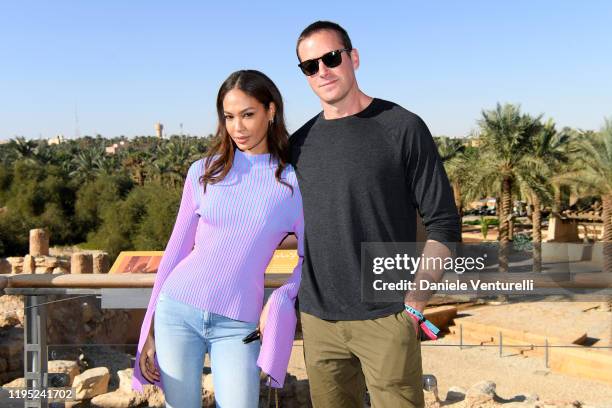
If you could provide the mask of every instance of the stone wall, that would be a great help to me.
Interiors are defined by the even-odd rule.
[[[143,312],[126,310],[101,310],[99,300],[92,296],[73,299],[57,296],[47,296],[47,338],[48,344],[70,345],[87,344],[129,344],[134,342],[135,328],[139,328],[142,320]],[[30,230],[30,253],[22,257],[0,258],[0,274],[47,274],[86,273],[108,273],[110,266],[108,254],[100,251],[76,252],[69,255],[49,256],[49,233],[43,229]],[[0,299],[0,385],[23,375],[23,352],[24,304],[22,296],[2,295]]]
[[[71,273],[108,273],[110,266],[109,258],[107,253],[96,251],[95,253],[89,252],[78,252],[73,254],[69,257],[65,256],[53,256],[43,255],[39,256],[27,255],[23,257],[18,257],[0,258],[0,274],[48,274]]]

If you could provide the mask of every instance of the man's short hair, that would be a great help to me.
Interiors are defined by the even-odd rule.
[[[349,36],[346,30],[338,24],[334,22],[328,21],[321,21],[321,20],[313,23],[306,27],[301,33],[297,41],[296,48],[296,53],[298,58],[301,62],[298,50],[300,43],[305,39],[311,35],[319,31],[326,30],[332,31],[336,32],[343,44],[344,48],[352,51],[352,44]]]

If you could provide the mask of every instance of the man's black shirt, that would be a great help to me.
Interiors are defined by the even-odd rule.
[[[321,111],[290,137],[291,163],[295,167],[303,200],[305,224],[304,260],[299,298],[300,310],[326,320],[363,320],[386,316],[402,310],[403,303],[371,303],[361,301],[361,242],[416,242],[416,210],[421,214],[429,239],[441,242],[460,242],[460,223],[449,182],[432,137],[425,123],[416,115],[391,102],[374,99],[366,109],[355,115],[327,121]]]

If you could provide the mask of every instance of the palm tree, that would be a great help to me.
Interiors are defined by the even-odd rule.
[[[447,162],[457,156],[465,150],[465,145],[463,139],[452,138],[444,136],[436,137],[435,136],[434,140],[438,150],[440,157],[443,162]]]
[[[163,169],[168,176],[174,186],[180,185],[185,177],[192,162],[201,156],[195,145],[190,142],[189,138],[176,136],[171,138],[171,140],[161,145],[157,152],[157,156],[158,168]]]
[[[128,171],[135,183],[143,187],[147,178],[147,163],[150,162],[151,158],[147,152],[143,151],[135,150],[137,151],[130,151],[126,153],[122,161],[122,166]]]
[[[147,171],[151,175],[151,179],[157,182],[161,185],[167,186],[174,184],[172,182],[167,184],[165,183],[166,178],[166,174],[170,173],[170,167],[167,161],[163,160],[156,160],[149,164]]]
[[[27,159],[31,158],[34,154],[35,149],[37,145],[35,141],[31,140],[26,140],[22,135],[10,140],[9,145],[13,150],[17,156],[18,159]]]
[[[551,182],[553,187],[554,193],[552,208],[552,216],[558,218],[563,210],[567,207],[564,201],[564,196],[567,195],[574,185],[570,184],[563,180],[565,174],[574,172],[578,170],[576,160],[572,160],[580,151],[577,141],[581,139],[582,136],[580,131],[569,127],[564,127],[559,133],[562,139],[557,142],[558,146],[554,148],[558,155],[565,157],[565,160],[556,160],[554,173],[551,178]]]
[[[72,170],[69,175],[82,181],[93,180],[99,172],[99,163],[103,160],[104,152],[100,146],[92,146],[94,147],[85,148],[78,152],[72,160]]]
[[[41,140],[38,144],[32,153],[33,153],[33,157],[38,163],[43,164],[56,164],[58,163],[56,155],[54,153],[54,147],[49,145],[46,140]]]
[[[603,208],[603,233],[604,271],[612,273],[612,118],[606,118],[599,134],[585,133],[579,141],[579,152],[578,160],[581,170],[566,174],[561,180],[574,182],[580,192],[601,196]]]
[[[94,159],[94,165],[96,169],[96,173],[99,174],[112,175],[116,173],[120,167],[120,161],[117,155],[108,155],[104,154]]]
[[[461,192],[461,176],[460,171],[463,155],[466,149],[464,142],[460,139],[455,139],[447,137],[436,137],[434,139],[437,146],[440,157],[445,166],[445,169],[452,187],[455,204],[460,216],[463,217],[463,202]]]
[[[534,163],[529,154],[534,138],[542,130],[541,115],[535,118],[527,114],[521,114],[520,107],[510,104],[501,105],[497,103],[496,109],[482,112],[483,117],[479,122],[481,132],[479,136],[481,144],[479,159],[481,167],[474,169],[476,185],[480,185],[483,190],[492,185],[498,185],[502,208],[498,208],[500,252],[500,271],[505,272],[508,268],[508,244],[511,239],[510,232],[510,224],[512,216],[512,193],[517,180],[532,172]]]
[[[532,237],[534,258],[532,271],[541,272],[541,245],[542,241],[541,226],[541,204],[550,202],[553,197],[557,198],[560,187],[559,183],[551,184],[555,177],[569,162],[571,147],[571,137],[568,131],[557,132],[553,121],[549,120],[533,140],[533,146],[532,159],[534,159],[534,183],[525,186],[527,192],[525,196],[529,196],[533,207],[532,218]]]

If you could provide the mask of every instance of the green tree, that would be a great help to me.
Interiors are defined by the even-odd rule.
[[[95,180],[94,179],[100,171],[100,164],[104,159],[104,152],[101,147],[95,145],[90,148],[81,150],[72,160],[73,169],[69,175],[80,182]]]
[[[164,250],[173,228],[179,208],[181,195],[181,189],[177,188],[171,188],[161,189],[157,186],[153,185],[147,185],[145,193],[149,198],[146,203],[146,213],[143,217],[141,222],[138,226],[132,241],[135,248],[145,250]]]
[[[9,143],[10,148],[13,149],[15,154],[18,159],[30,159],[34,154],[37,143],[31,140],[27,140],[23,137],[19,136],[14,139],[12,139]]]
[[[579,192],[601,196],[603,208],[603,236],[602,240],[604,252],[604,271],[612,273],[612,118],[606,118],[599,133],[585,133],[579,142],[579,154],[577,159],[580,169],[565,175],[559,179],[574,184]]]
[[[102,174],[93,181],[85,183],[78,191],[76,196],[75,211],[75,220],[81,236],[83,240],[88,233],[95,231],[99,228],[102,222],[102,214],[107,207],[124,199],[133,187],[133,182],[128,176],[119,174],[117,175],[108,175]]]
[[[518,106],[508,104],[502,105],[498,103],[495,109],[482,112],[482,118],[479,122],[480,130],[480,151],[479,159],[481,167],[473,170],[478,173],[476,185],[498,185],[501,202],[498,202],[500,256],[500,271],[507,271],[508,265],[508,259],[507,252],[510,239],[510,224],[512,217],[512,195],[517,179],[533,170],[533,160],[530,154],[533,144],[533,140],[543,127],[539,117],[535,118],[527,114],[523,114]]]
[[[116,257],[121,251],[140,249],[160,250],[164,248],[170,235],[178,210],[181,193],[179,189],[162,189],[160,185],[152,184],[144,186],[135,186],[124,199],[110,203],[102,209],[100,226],[96,231],[89,234],[87,242],[88,247],[105,249],[112,257]]]

